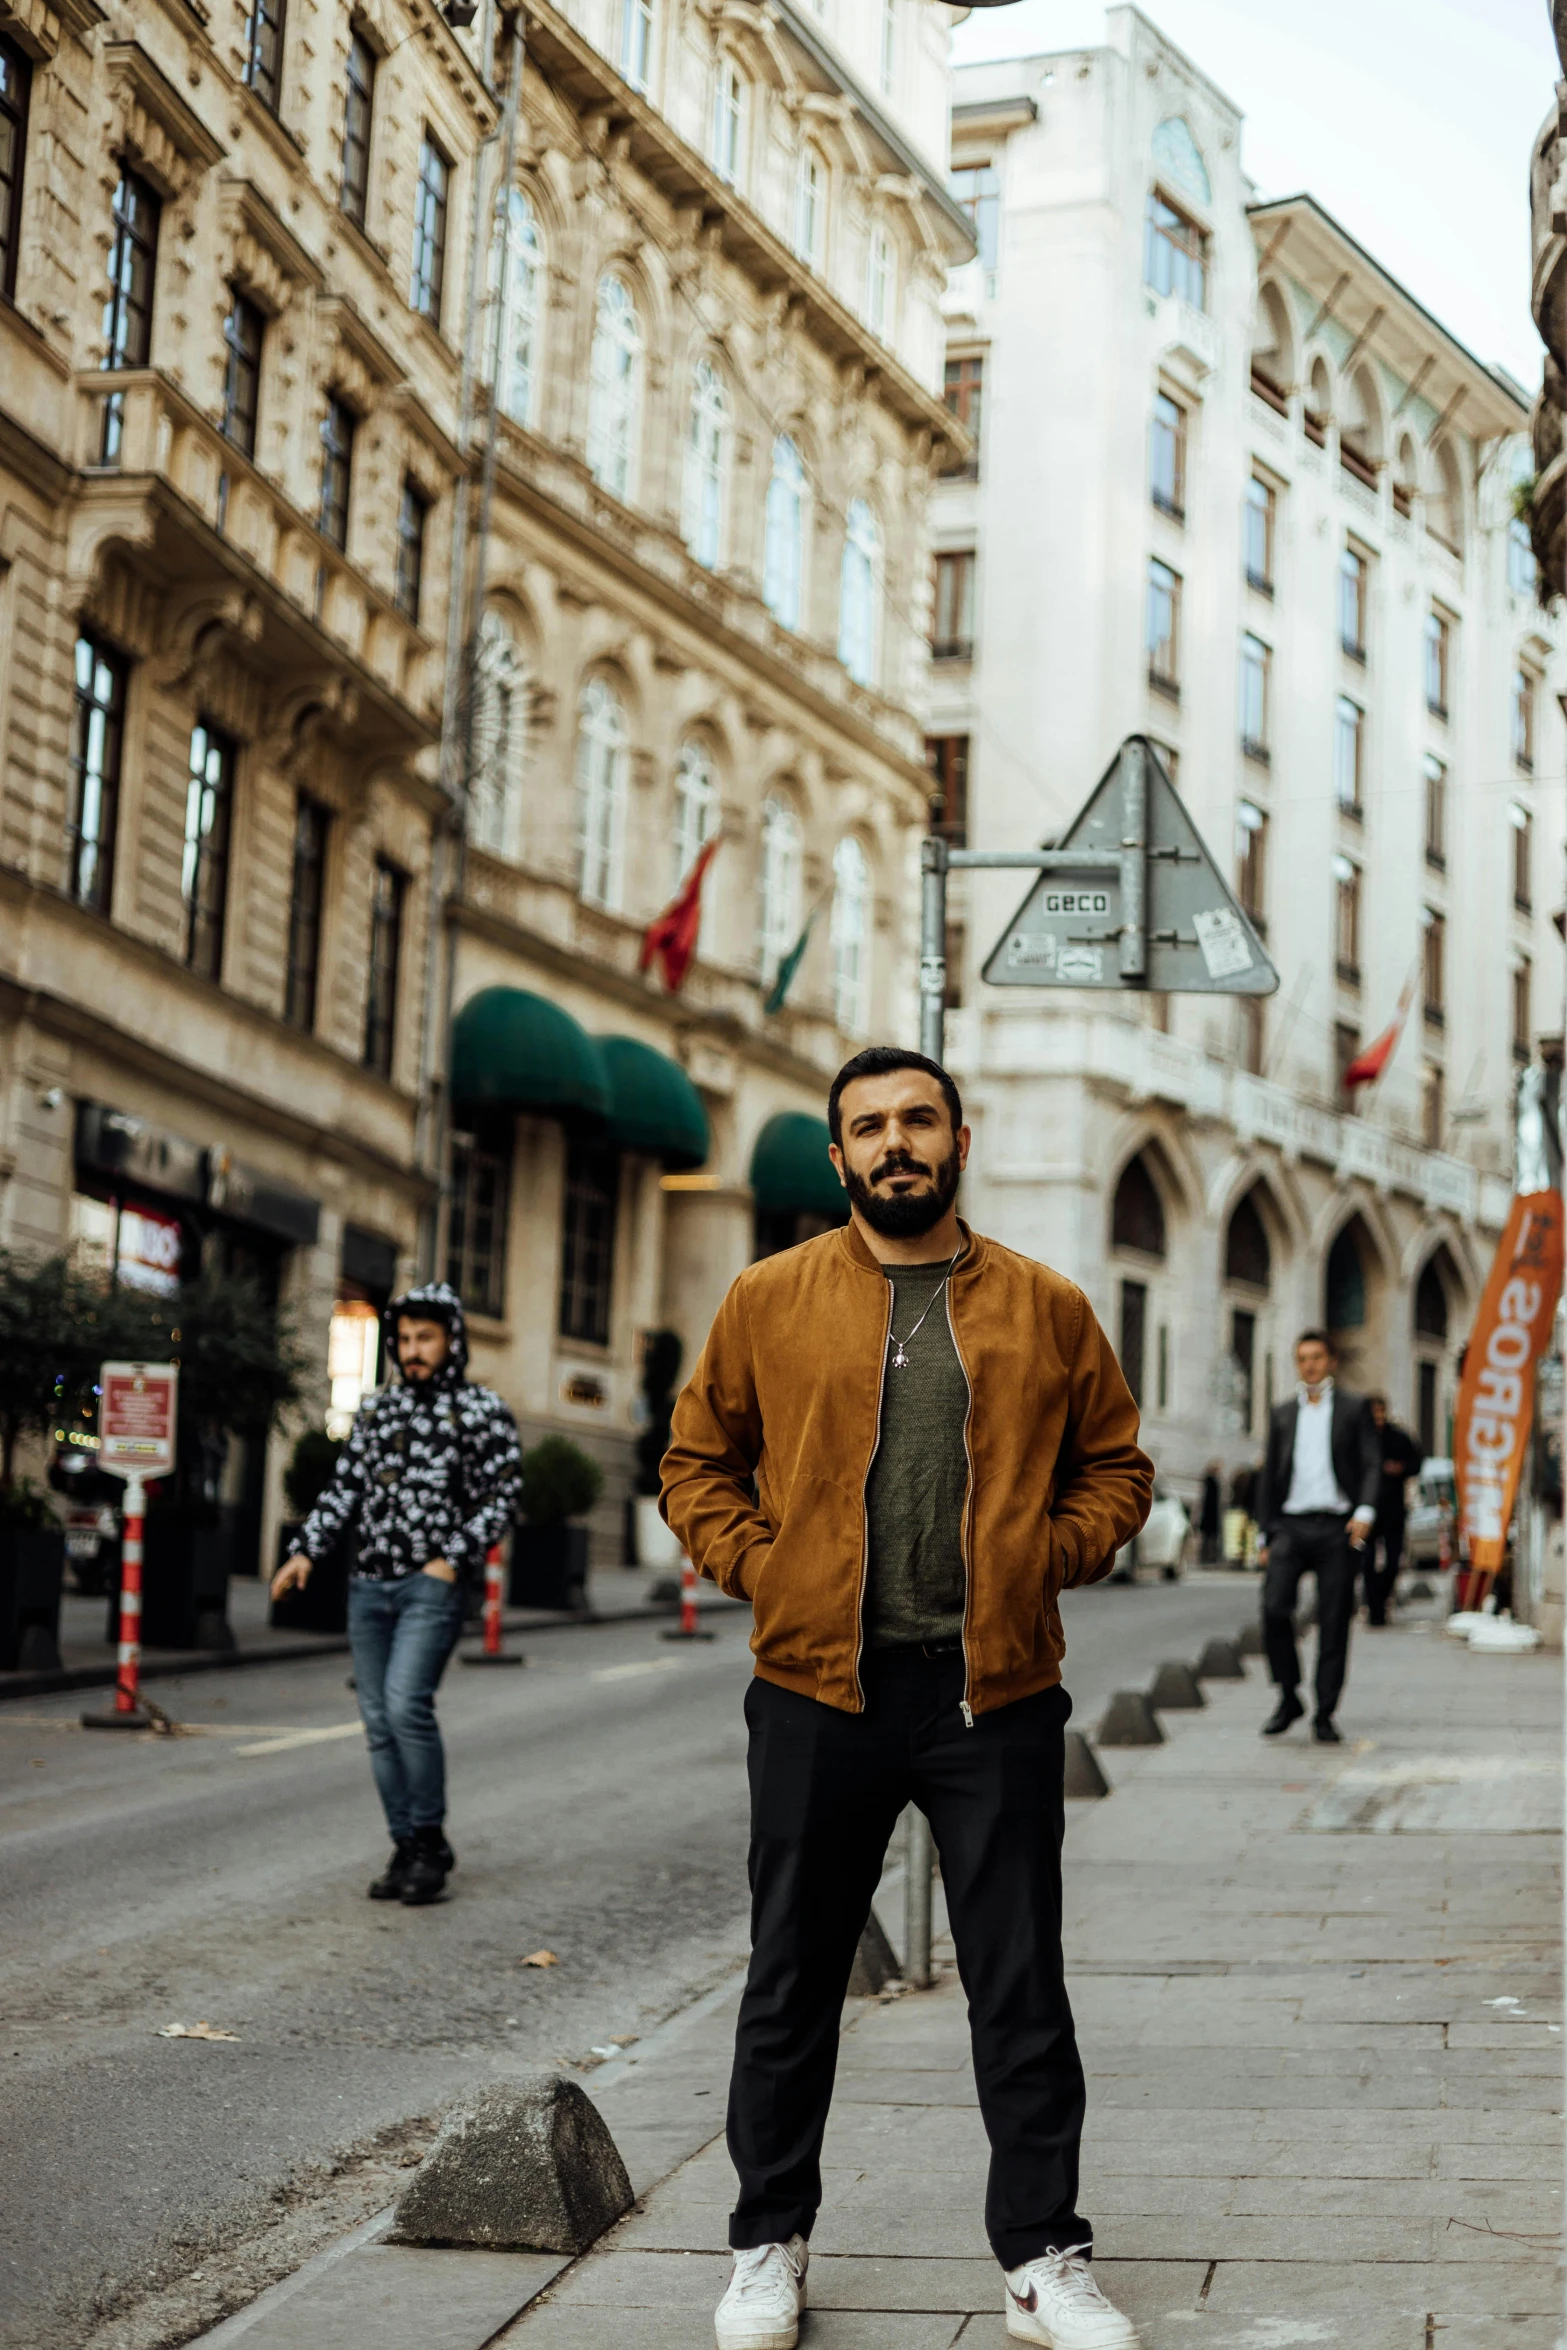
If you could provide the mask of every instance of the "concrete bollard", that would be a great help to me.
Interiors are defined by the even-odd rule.
[[[1111,1788],[1086,1734],[1069,1730],[1065,1736],[1064,1796],[1070,1800],[1096,1799],[1108,1796]]]
[[[1164,1734],[1151,1708],[1148,1697],[1141,1691],[1121,1691],[1113,1697],[1101,1721],[1096,1737],[1098,1746],[1142,1746],[1164,1742]]]
[[[1246,1678],[1238,1642],[1220,1637],[1215,1637],[1208,1640],[1194,1669],[1198,1680],[1235,1680]]]
[[[1191,1667],[1183,1662],[1169,1659],[1159,1667],[1148,1693],[1148,1701],[1153,1710],[1187,1710],[1205,1707],[1207,1702]]]
[[[545,2251],[579,2255],[633,2205],[630,2180],[606,2123],[578,2084],[553,2073],[539,2073],[484,2090],[448,2115],[434,2144],[398,2203],[390,2241],[404,2244],[481,2246],[489,2249]]]
[[[1252,1622],[1244,1627],[1238,1637],[1236,1644],[1240,1657],[1260,1657],[1265,1653],[1260,1623]]]
[[[867,1997],[878,1995],[889,1982],[902,1977],[902,1969],[873,1908],[860,1937],[848,1986],[848,1996]]]
[[[1436,1597],[1435,1590],[1427,1577],[1420,1575],[1415,1578],[1409,1587],[1407,1596],[1414,1601],[1430,1601]]]

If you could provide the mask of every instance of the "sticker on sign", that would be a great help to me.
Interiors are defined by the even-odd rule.
[[[1221,907],[1193,913],[1193,925],[1209,977],[1216,979],[1227,977],[1252,969],[1253,955],[1242,924],[1232,910]]]
[[[170,1364],[104,1363],[100,1371],[99,1451],[97,1465],[112,1474],[140,1478],[168,1475],[175,1462],[178,1370]]]

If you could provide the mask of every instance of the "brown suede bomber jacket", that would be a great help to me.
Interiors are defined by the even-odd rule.
[[[852,1224],[752,1265],[731,1286],[676,1410],[662,1469],[662,1513],[701,1573],[753,1606],[756,1671],[762,1678],[848,1712],[863,1709],[860,1663],[867,1546],[866,1483],[878,1441],[893,1288]],[[1147,1518],[1153,1467],[1138,1445],[1139,1414],[1113,1352],[1081,1291],[1051,1269],[969,1232],[969,1247],[947,1290],[952,1335],[968,1382],[968,1491],[964,1514],[966,1711],[971,1718],[1058,1682],[1064,1645],[1057,1600],[1062,1587],[1097,1581]]]

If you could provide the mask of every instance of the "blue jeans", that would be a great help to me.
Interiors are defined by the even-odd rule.
[[[461,1588],[419,1571],[397,1582],[350,1581],[348,1623],[358,1702],[366,1730],[372,1769],[392,1837],[403,1840],[417,1829],[441,1826],[445,1811],[445,1763],[433,1697],[462,1628],[464,1605]]]

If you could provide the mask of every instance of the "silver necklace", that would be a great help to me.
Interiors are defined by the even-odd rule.
[[[889,1343],[896,1347],[890,1367],[894,1369],[907,1367],[908,1359],[906,1348],[916,1335],[938,1298],[942,1296],[967,1242],[961,1241],[944,1273],[941,1281],[918,1320],[904,1339],[898,1339],[895,1333],[889,1333]]]

